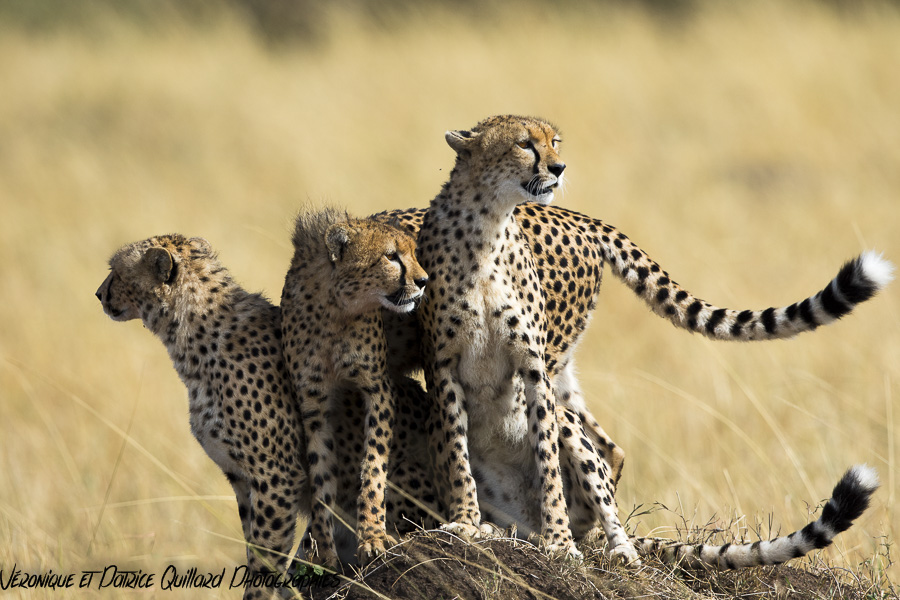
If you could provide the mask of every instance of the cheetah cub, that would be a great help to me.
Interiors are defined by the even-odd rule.
[[[293,237],[294,254],[281,299],[283,348],[296,395],[299,400],[308,444],[308,458],[312,500],[310,524],[301,544],[308,557],[334,569],[340,562],[335,546],[332,515],[336,507],[337,483],[342,480],[336,458],[334,425],[339,415],[335,414],[352,391],[363,395],[364,402],[364,451],[356,480],[362,483],[357,506],[358,557],[361,564],[369,562],[393,543],[385,528],[385,489],[395,415],[396,384],[386,373],[387,349],[384,336],[381,308],[397,313],[410,313],[422,297],[427,275],[416,260],[414,239],[392,226],[372,220],[355,220],[332,209],[298,217]]]
[[[190,429],[212,460],[222,469],[234,489],[247,548],[248,567],[252,574],[284,570],[293,542],[298,515],[305,514],[309,505],[304,449],[305,445],[299,412],[291,394],[291,384],[282,359],[279,309],[258,294],[248,293],[235,283],[206,240],[173,234],[154,237],[122,247],[109,261],[110,273],[96,293],[106,314],[115,321],[138,319],[164,342],[177,372],[189,391]],[[274,590],[248,586],[243,598],[259,598],[273,596]]]

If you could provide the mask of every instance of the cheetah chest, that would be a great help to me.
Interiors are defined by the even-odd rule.
[[[518,456],[522,440],[527,437],[527,421],[521,379],[516,371],[520,356],[534,350],[532,346],[541,344],[539,321],[533,318],[523,302],[523,290],[500,271],[482,279],[473,285],[466,301],[460,305],[466,309],[457,313],[460,324],[458,379],[465,393],[469,422],[470,442],[475,449],[494,452],[510,452]],[[505,442],[498,446],[497,440]]]
[[[226,473],[233,473],[240,472],[241,468],[238,463],[239,457],[235,445],[237,441],[233,433],[230,433],[220,405],[212,395],[204,388],[191,389],[190,416],[190,426],[192,433],[209,457]]]
[[[326,387],[332,388],[348,383],[364,386],[370,384],[373,377],[384,371],[386,362],[386,347],[380,313],[376,312],[370,315],[350,316],[336,310],[319,315],[309,329],[317,333],[304,338],[295,353],[295,359],[305,374],[301,385],[317,388]],[[316,324],[329,324],[328,330]]]

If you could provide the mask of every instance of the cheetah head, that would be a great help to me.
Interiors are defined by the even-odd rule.
[[[175,234],[156,237],[126,245],[116,252],[109,262],[110,272],[95,294],[101,302],[104,311],[112,320],[125,321],[140,318],[147,324],[150,315],[166,311],[174,304],[178,277],[185,260],[185,252],[192,256],[199,252],[205,256],[212,256],[212,251],[208,243],[201,238],[187,238]]]
[[[338,300],[344,309],[353,314],[359,314],[383,307],[394,312],[405,313],[412,311],[422,298],[427,275],[415,257],[415,242],[412,237],[389,225],[369,220],[356,220],[331,224],[326,233],[326,244],[333,269],[334,288]]]
[[[507,115],[486,118],[470,130],[448,131],[445,135],[446,141],[457,154],[457,166],[480,184],[497,189],[502,197],[518,203],[530,201],[548,205],[553,199],[555,190],[562,184],[565,166],[558,154],[560,138],[555,126],[536,118]]]

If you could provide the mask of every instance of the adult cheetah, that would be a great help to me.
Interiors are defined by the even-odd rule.
[[[480,520],[468,452],[514,463],[540,465],[531,471],[541,490],[542,530],[551,543],[574,553],[566,516],[559,506],[557,439],[560,417],[553,424],[553,399],[544,392],[549,382],[556,400],[575,411],[578,418],[609,449],[616,450],[587,411],[574,374],[572,355],[595,306],[604,262],[659,314],[677,325],[715,339],[750,340],[785,338],[836,320],[873,295],[891,279],[892,265],[871,252],[847,263],[823,292],[790,306],[759,311],[721,309],[697,298],[675,283],[662,268],[620,232],[605,223],[568,210],[547,206],[566,168],[557,155],[559,139],[554,127],[539,119],[506,116],[487,119],[468,131],[447,132],[446,139],[458,156],[450,178],[427,210],[392,211],[375,217],[399,220],[413,235],[419,229],[419,259],[433,277],[420,317],[424,340],[426,377],[439,407],[441,421],[435,449],[446,471],[452,528],[475,534]],[[601,460],[581,463],[575,474],[599,472],[601,489],[585,481],[588,504],[607,533],[614,556],[634,561],[635,552],[617,521],[607,461],[617,473],[622,459],[596,453]],[[398,323],[389,324],[392,370],[401,371],[419,364],[414,332]],[[527,404],[522,406],[513,390],[519,379],[527,387]],[[527,437],[536,458],[525,457]],[[497,448],[516,449],[506,455]]]
[[[503,116],[483,120],[474,130],[447,132],[446,139],[458,156],[449,180],[428,208],[419,233],[419,260],[433,278],[419,315],[423,331],[426,382],[439,423],[434,449],[451,521],[446,528],[469,535],[478,534],[481,518],[468,451],[529,470],[539,490],[540,530],[549,550],[578,556],[570,526],[560,469],[557,409],[546,359],[548,325],[542,291],[531,251],[512,215],[515,205],[530,199],[549,204],[566,168],[556,152],[559,138],[554,127],[537,119]],[[611,526],[610,546],[630,559],[637,558],[613,510],[608,510],[603,523]],[[597,497],[597,507],[613,503],[613,491],[591,488],[607,497]]]
[[[335,426],[354,393],[361,394],[365,417],[359,428],[364,430],[361,466],[356,462],[356,479],[363,481],[357,508],[358,561],[367,563],[394,542],[386,532],[385,493],[395,417],[395,403],[400,382],[388,376],[381,307],[398,314],[411,312],[422,297],[427,275],[415,258],[415,241],[402,231],[376,220],[355,220],[332,209],[298,216],[293,236],[294,254],[285,282],[281,303],[283,348],[294,388],[301,407],[303,425],[307,436],[309,472],[312,499],[310,524],[302,546],[308,557],[334,569],[341,563],[334,541],[333,519],[338,483],[347,479],[340,475],[335,443]]]
[[[180,377],[189,391],[190,429],[211,459],[221,468],[234,489],[247,548],[248,582],[263,581],[270,571],[284,572],[294,538],[297,517],[308,513],[309,499],[300,413],[291,393],[291,384],[282,359],[280,311],[260,295],[246,292],[233,280],[206,240],[174,234],[154,237],[122,247],[109,261],[110,273],[96,293],[106,314],[115,321],[139,320],[164,343]],[[258,598],[274,596],[276,585],[247,585],[243,598]]]

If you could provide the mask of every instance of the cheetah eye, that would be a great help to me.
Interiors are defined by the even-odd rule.
[[[517,141],[517,146],[523,149],[528,149],[531,144],[530,141],[519,141],[518,143]]]
[[[554,138],[551,143],[553,148],[556,149],[561,141],[559,138]]]
[[[395,262],[399,261],[399,256],[397,252],[396,251],[392,251],[390,252],[386,252],[384,257],[390,261]]]

